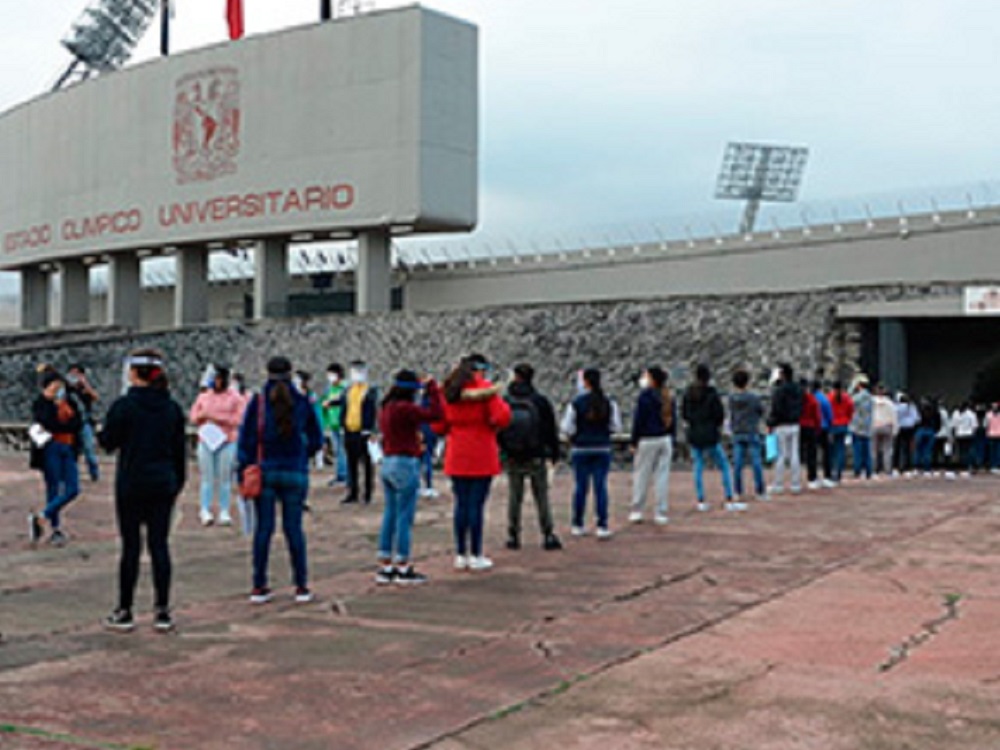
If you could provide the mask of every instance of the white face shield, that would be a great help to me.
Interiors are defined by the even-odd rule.
[[[366,368],[351,368],[350,373],[350,379],[353,384],[363,384],[367,382],[368,378],[368,373]]]

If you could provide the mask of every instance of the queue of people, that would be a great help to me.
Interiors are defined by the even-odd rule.
[[[452,482],[455,570],[479,573],[494,567],[484,545],[485,512],[495,477],[507,474],[507,549],[522,549],[522,513],[526,487],[532,491],[543,550],[562,550],[552,510],[550,471],[561,461],[565,441],[573,477],[570,534],[612,539],[608,479],[623,418],[598,369],[584,369],[576,375],[576,393],[559,420],[553,403],[536,389],[534,368],[524,362],[500,379],[488,359],[476,353],[460,360],[440,386],[433,377],[400,369],[382,400],[363,360],[351,362],[346,384],[342,365],[330,364],[326,391],[313,394],[307,375],[282,356],[270,359],[264,384],[256,394],[224,367],[212,367],[186,418],[170,395],[163,354],[144,348],[126,359],[127,389],[111,406],[99,432],[92,408],[99,398],[79,364],[65,377],[46,365],[40,368],[40,393],[33,407],[32,466],[42,471],[46,488],[45,509],[29,517],[32,542],[39,542],[47,523],[52,545],[66,544],[62,513],[80,494],[78,461],[81,454],[96,480],[100,463],[87,452],[89,441],[119,455],[114,499],[121,541],[118,605],[104,623],[113,630],[131,630],[143,527],[153,567],[155,627],[171,630],[169,533],[175,506],[187,478],[187,428],[196,429],[201,524],[228,526],[234,485],[253,507],[251,603],[263,605],[272,599],[267,563],[279,513],[291,563],[295,602],[312,602],[303,519],[309,508],[310,477],[327,442],[333,453],[334,483],[346,481],[345,504],[373,501],[374,471],[378,468],[385,504],[376,553],[376,584],[414,586],[428,580],[413,564],[413,527],[419,501],[432,488],[435,444],[444,440],[443,472]],[[719,471],[725,511],[741,512],[780,493],[834,488],[844,480],[849,446],[854,477],[930,475],[940,466],[948,478],[985,468],[1000,474],[1000,403],[988,409],[965,403],[951,414],[935,400],[890,393],[861,374],[850,386],[798,379],[788,363],[776,367],[768,399],[753,391],[748,370],[733,372],[728,395],[721,394],[707,365],[700,364],[684,392],[676,396],[663,367],[644,369],[628,438],[634,458],[628,522],[644,523],[649,492],[654,494],[653,522],[669,525],[671,471],[681,427],[691,454],[697,510],[712,510],[703,475],[711,462]],[[774,480],[769,488],[765,481],[765,458],[774,461]],[[750,469],[752,486],[744,482],[744,470]]]

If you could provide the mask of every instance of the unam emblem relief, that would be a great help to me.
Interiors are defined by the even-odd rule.
[[[240,86],[238,72],[235,68],[221,67],[186,75],[178,80],[175,93],[173,135],[173,160],[178,184],[207,181],[235,173],[241,146]]]

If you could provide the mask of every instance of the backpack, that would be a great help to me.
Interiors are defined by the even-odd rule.
[[[541,428],[541,418],[538,407],[531,397],[508,397],[507,401],[510,406],[512,415],[510,424],[499,436],[499,441],[502,448],[508,455],[517,458],[531,458],[539,455],[542,447]]]

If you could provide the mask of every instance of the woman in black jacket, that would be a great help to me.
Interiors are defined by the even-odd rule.
[[[162,354],[156,350],[144,349],[133,352],[128,358],[130,387],[126,395],[116,401],[109,410],[99,442],[106,451],[119,451],[115,492],[117,517],[122,546],[119,574],[119,606],[104,622],[108,629],[131,632],[135,626],[132,610],[141,554],[141,528],[145,526],[152,565],[155,594],[155,628],[164,632],[174,629],[169,606],[172,569],[168,541],[174,504],[186,481],[186,421],[183,409],[170,397]]]
[[[64,377],[50,370],[42,378],[41,385],[42,391],[34,403],[32,411],[34,425],[40,426],[45,434],[45,445],[33,447],[32,466],[42,470],[46,486],[46,506],[41,515],[31,514],[30,521],[32,542],[36,543],[42,535],[42,520],[47,521],[51,527],[50,543],[56,546],[65,545],[66,537],[61,528],[61,511],[79,495],[79,475],[77,463],[82,423],[81,416],[68,395]]]
[[[686,391],[683,406],[683,417],[687,425],[687,434],[694,464],[694,478],[699,511],[708,511],[710,507],[705,500],[703,473],[707,458],[711,458],[720,470],[726,499],[726,510],[744,510],[742,504],[734,503],[729,461],[721,445],[721,430],[725,416],[724,407],[716,389],[710,385],[711,373],[707,365],[702,364],[697,367],[695,381]]]

